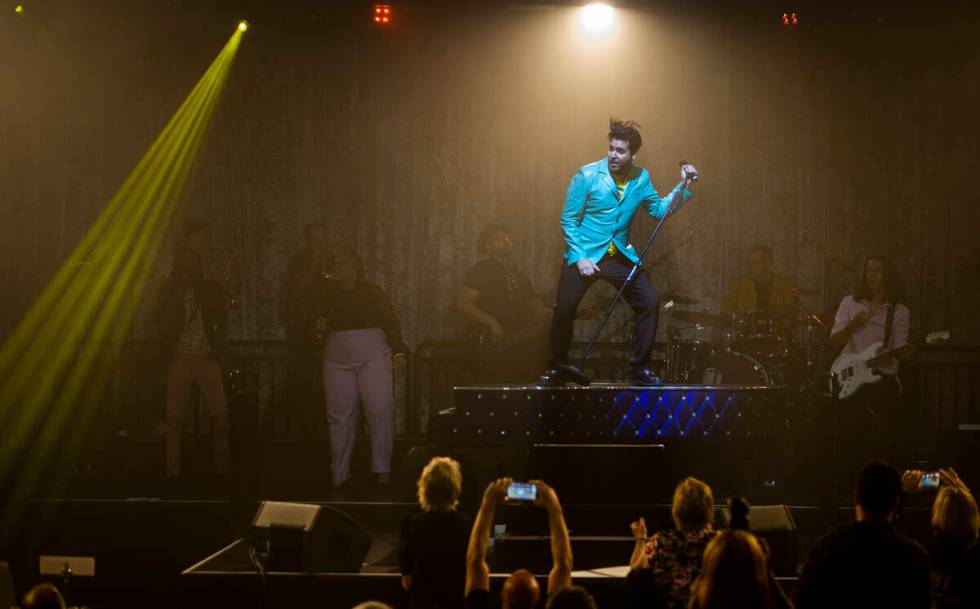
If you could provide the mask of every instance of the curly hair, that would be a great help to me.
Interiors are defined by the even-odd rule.
[[[608,140],[617,139],[628,142],[631,154],[635,155],[642,145],[642,138],[639,132],[640,125],[634,121],[614,118],[611,117],[609,121],[609,127]]]
[[[422,471],[417,483],[417,495],[419,503],[425,511],[449,511],[455,509],[461,492],[462,482],[462,476],[460,466],[456,460],[446,457],[433,457]]]
[[[905,294],[905,283],[892,262],[886,257],[879,255],[871,255],[866,258],[862,264],[859,279],[854,289],[853,296],[856,301],[870,300],[872,294],[867,282],[867,269],[869,262],[878,261],[882,266],[885,295],[885,302],[897,303],[904,302]]]

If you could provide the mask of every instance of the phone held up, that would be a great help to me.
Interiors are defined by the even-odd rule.
[[[514,503],[531,503],[535,501],[537,493],[537,489],[536,485],[529,483],[513,482],[508,486],[507,497],[507,501]]]
[[[929,490],[938,488],[940,484],[940,475],[938,471],[933,472],[925,472],[918,484],[918,489]]]

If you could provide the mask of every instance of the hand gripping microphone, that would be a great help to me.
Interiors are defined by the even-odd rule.
[[[695,182],[699,181],[699,176],[697,173],[693,173],[688,175],[689,179],[690,179]],[[686,160],[680,160],[678,164],[682,170],[684,166],[688,164]]]

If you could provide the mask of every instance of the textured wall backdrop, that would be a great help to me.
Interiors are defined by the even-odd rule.
[[[294,2],[244,11],[203,2],[39,2],[23,16],[3,15],[0,47],[0,337],[6,335],[60,265],[243,16],[253,20],[178,216],[212,222],[216,267],[237,251],[233,280],[242,304],[231,325],[236,338],[282,337],[276,309],[279,282],[306,223],[317,220],[327,223],[335,249],[355,248],[365,256],[369,276],[390,291],[410,344],[446,335],[444,311],[468,265],[476,259],[474,240],[483,224],[498,217],[513,222],[521,261],[539,289],[553,295],[563,245],[558,222],[565,186],[577,167],[603,155],[608,116],[630,117],[642,124],[645,143],[639,158],[663,193],[676,183],[678,158],[694,161],[704,173],[695,200],[668,223],[650,259],[671,251],[651,269],[656,286],[698,296],[715,309],[727,282],[743,271],[746,247],[761,240],[774,246],[777,268],[805,287],[821,288],[825,266],[815,247],[803,243],[804,234],[853,263],[869,250],[888,254],[908,277],[915,335],[948,326],[959,344],[980,341],[980,320],[974,311],[980,291],[980,187],[977,179],[980,61],[975,10],[924,20],[908,14],[813,20],[789,32],[768,15],[644,10],[625,12],[614,42],[584,45],[570,30],[571,10],[451,9],[452,3],[428,10],[420,2],[404,4],[396,29],[374,30],[351,2],[332,12],[315,3]],[[835,266],[831,301],[847,292],[848,277]],[[653,223],[646,217],[634,223],[633,243],[641,242]],[[612,293],[597,289],[591,297],[598,302]],[[168,252],[163,251],[158,270],[166,272]]]

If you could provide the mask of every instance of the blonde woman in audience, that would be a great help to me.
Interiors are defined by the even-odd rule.
[[[687,477],[675,487],[671,514],[676,528],[656,533],[648,538],[645,520],[641,517],[630,525],[636,541],[630,563],[631,569],[635,571],[647,570],[652,572],[657,596],[673,609],[681,609],[687,606],[691,585],[700,572],[704,550],[715,534],[711,524],[714,511],[714,500],[710,486],[695,478]]]
[[[424,468],[417,482],[417,494],[421,512],[407,518],[403,526],[400,550],[400,562],[403,586],[409,593],[412,609],[457,609],[463,606],[466,571],[466,554],[471,522],[456,510],[462,488],[462,473],[458,462],[448,457],[435,457]]]
[[[927,546],[932,559],[931,580],[933,606],[937,609],[956,609],[970,607],[980,607],[980,546],[977,541],[980,528],[980,511],[972,494],[953,469],[940,469],[941,486],[934,501],[932,511],[932,538]]]

